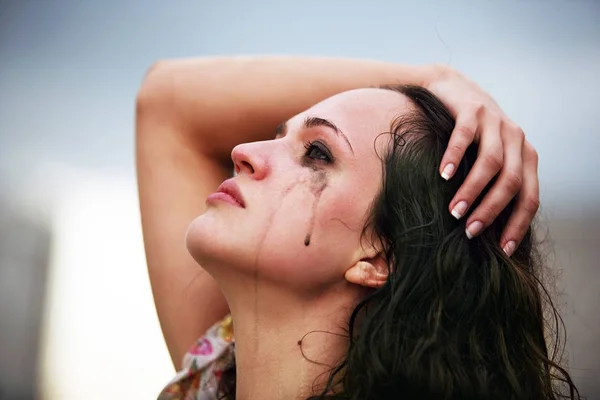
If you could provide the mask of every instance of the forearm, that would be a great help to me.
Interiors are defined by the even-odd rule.
[[[189,223],[204,210],[204,201],[231,172],[230,152],[239,143],[273,138],[276,125],[331,95],[350,89],[396,83],[424,85],[437,71],[436,67],[418,67],[371,61],[285,57],[242,58],[238,57],[160,61],[149,72],[139,92],[137,101],[136,142],[138,180],[143,231],[149,274],[158,315],[169,350],[176,366],[187,349],[207,328],[227,313],[227,305],[215,281],[192,260],[185,247],[184,237]]]
[[[320,101],[337,93],[357,88],[391,84],[407,84],[424,85],[441,71],[437,66],[413,66],[375,61],[330,58],[288,57],[221,57],[160,61],[148,75],[148,86],[156,86],[169,93],[171,110],[185,130],[179,133],[190,136],[185,140],[197,144],[206,154],[228,163],[231,150],[239,143],[270,139],[274,136],[274,128],[280,123]]]
[[[182,357],[195,340],[229,311],[217,283],[189,256],[185,243],[185,234],[191,221],[204,211],[204,200],[230,174],[230,170],[203,156],[181,141],[178,134],[179,128],[168,113],[164,113],[159,100],[141,93],[138,99],[136,126],[136,157],[138,184],[143,233],[148,269],[155,305],[165,340],[175,367],[179,370]]]

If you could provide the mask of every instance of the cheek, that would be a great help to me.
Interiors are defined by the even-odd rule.
[[[272,226],[260,251],[260,267],[264,277],[268,276],[275,280],[285,281],[297,288],[313,288],[336,283],[343,279],[345,271],[353,261],[353,257],[358,246],[364,222],[365,209],[351,199],[335,196],[333,190],[329,194],[326,188],[314,212],[311,201],[315,198],[306,194],[290,200],[276,217]],[[305,239],[310,234],[310,245],[305,245]]]
[[[339,190],[333,195],[322,202],[322,206],[319,212],[319,221],[322,226],[322,230],[333,233],[342,237],[358,237],[362,231],[370,207],[372,203],[373,197],[375,190],[371,190],[368,184],[361,185],[357,183],[352,183],[350,187],[347,186],[347,190]],[[358,192],[355,188],[362,188]]]
[[[323,202],[317,214],[317,220],[311,245],[320,249],[327,247],[330,253],[338,253],[338,258],[343,257],[346,264],[353,262],[352,258],[359,245],[361,235],[364,224],[364,219],[365,209],[348,197],[342,197],[335,201]],[[351,265],[343,265],[343,267],[348,267]]]
[[[187,237],[188,249],[197,261],[228,265],[241,272],[252,273],[258,269],[260,276],[265,280],[276,281],[291,287],[309,289],[337,282],[343,278],[345,271],[350,265],[358,245],[364,222],[364,215],[370,203],[364,200],[366,193],[359,192],[355,183],[342,185],[338,182],[330,182],[325,175],[312,172],[295,179],[293,184],[288,183],[293,179],[286,179],[286,184],[276,188],[272,186],[257,199],[253,208],[245,210],[231,209],[225,206],[209,211],[192,223]],[[306,244],[306,237],[310,237],[310,244]]]

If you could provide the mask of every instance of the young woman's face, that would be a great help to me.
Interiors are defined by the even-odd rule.
[[[208,198],[206,211],[191,224],[187,237],[188,248],[193,257],[214,275],[223,277],[231,273],[244,274],[302,290],[322,290],[343,280],[345,271],[365,256],[366,247],[362,247],[360,242],[361,234],[371,203],[381,187],[382,163],[377,153],[383,156],[389,138],[385,135],[376,140],[381,133],[389,131],[392,120],[408,111],[410,106],[407,98],[396,92],[379,89],[360,89],[342,93],[327,99],[291,119],[281,126],[276,139],[239,145],[231,152],[237,176],[231,180],[236,183],[243,198],[243,208],[223,200]]]

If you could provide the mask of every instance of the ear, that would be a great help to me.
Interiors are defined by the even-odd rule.
[[[364,258],[356,263],[345,272],[345,277],[348,282],[367,287],[374,288],[379,288],[387,281],[388,275],[388,267],[387,263],[380,253],[374,257]]]

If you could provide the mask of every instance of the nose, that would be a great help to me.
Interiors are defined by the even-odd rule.
[[[232,151],[231,156],[234,166],[235,172],[237,175],[246,174],[256,180],[263,179],[268,173],[269,166],[266,157],[265,142],[255,142],[253,143],[249,143],[237,145]]]

